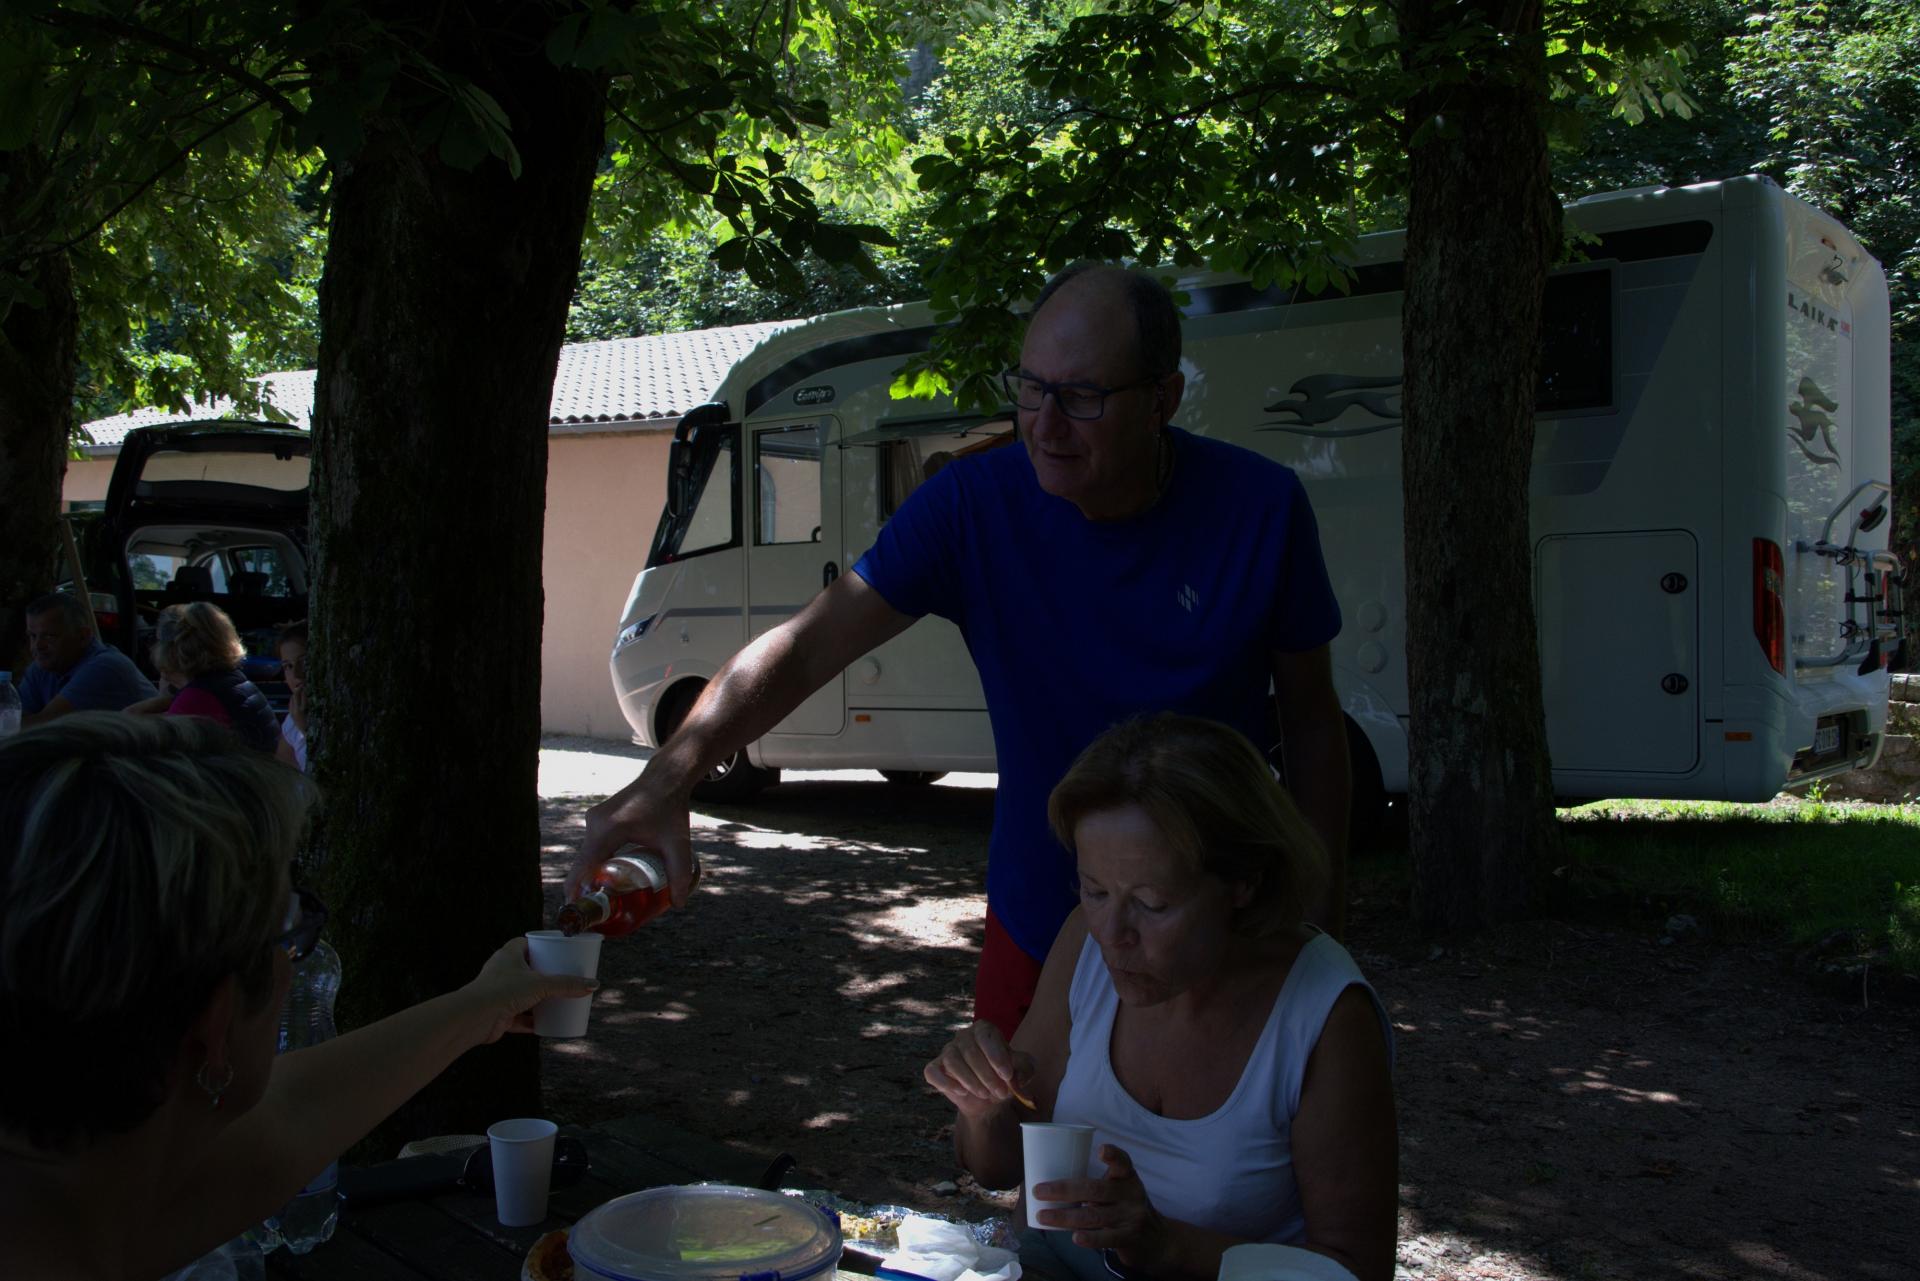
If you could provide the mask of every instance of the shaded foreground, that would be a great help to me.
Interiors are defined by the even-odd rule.
[[[1352,946],[1396,1020],[1402,1153],[1401,1276],[1440,1278],[1775,1278],[1793,1281],[1911,1277],[1920,1200],[1920,1006],[1817,989],[1778,952],[1687,939],[1663,944],[1655,930],[1538,922],[1463,946],[1434,947],[1409,929],[1399,877],[1365,861],[1356,870]],[[802,1168],[791,1182],[978,1219],[996,1208],[950,1161],[949,1111],[919,1080],[920,1067],[968,1017],[992,793],[976,787],[909,788],[839,780],[787,783],[751,805],[696,815],[695,841],[706,871],[694,904],[605,949],[592,1036],[545,1050],[547,1113],[564,1123],[649,1112],[764,1159],[791,1152]],[[566,799],[542,804],[549,914],[589,801]]]

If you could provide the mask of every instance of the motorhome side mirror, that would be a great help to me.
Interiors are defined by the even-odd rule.
[[[691,455],[687,441],[677,438],[670,443],[668,464],[666,504],[669,514],[677,518],[683,515],[688,505],[688,490],[690,486]]]

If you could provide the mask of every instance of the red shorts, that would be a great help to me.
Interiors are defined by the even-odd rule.
[[[992,1023],[1009,1042],[1031,1005],[1043,964],[1029,955],[1012,939],[990,908],[986,915],[984,944],[976,974],[974,1018]]]

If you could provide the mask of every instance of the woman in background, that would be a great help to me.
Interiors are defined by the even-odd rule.
[[[265,696],[241,671],[246,649],[227,613],[207,601],[170,605],[159,614],[151,654],[153,666],[162,675],[161,696],[127,709],[138,712],[163,712],[169,715],[204,717],[231,728],[250,748],[273,755],[280,740],[280,728]]]

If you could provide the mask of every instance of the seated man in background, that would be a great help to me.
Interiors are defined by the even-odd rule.
[[[21,684],[24,729],[74,712],[95,710],[118,711],[157,694],[156,689],[127,656],[97,639],[91,618],[78,598],[58,591],[35,599],[26,606],[26,633],[34,663]]]

